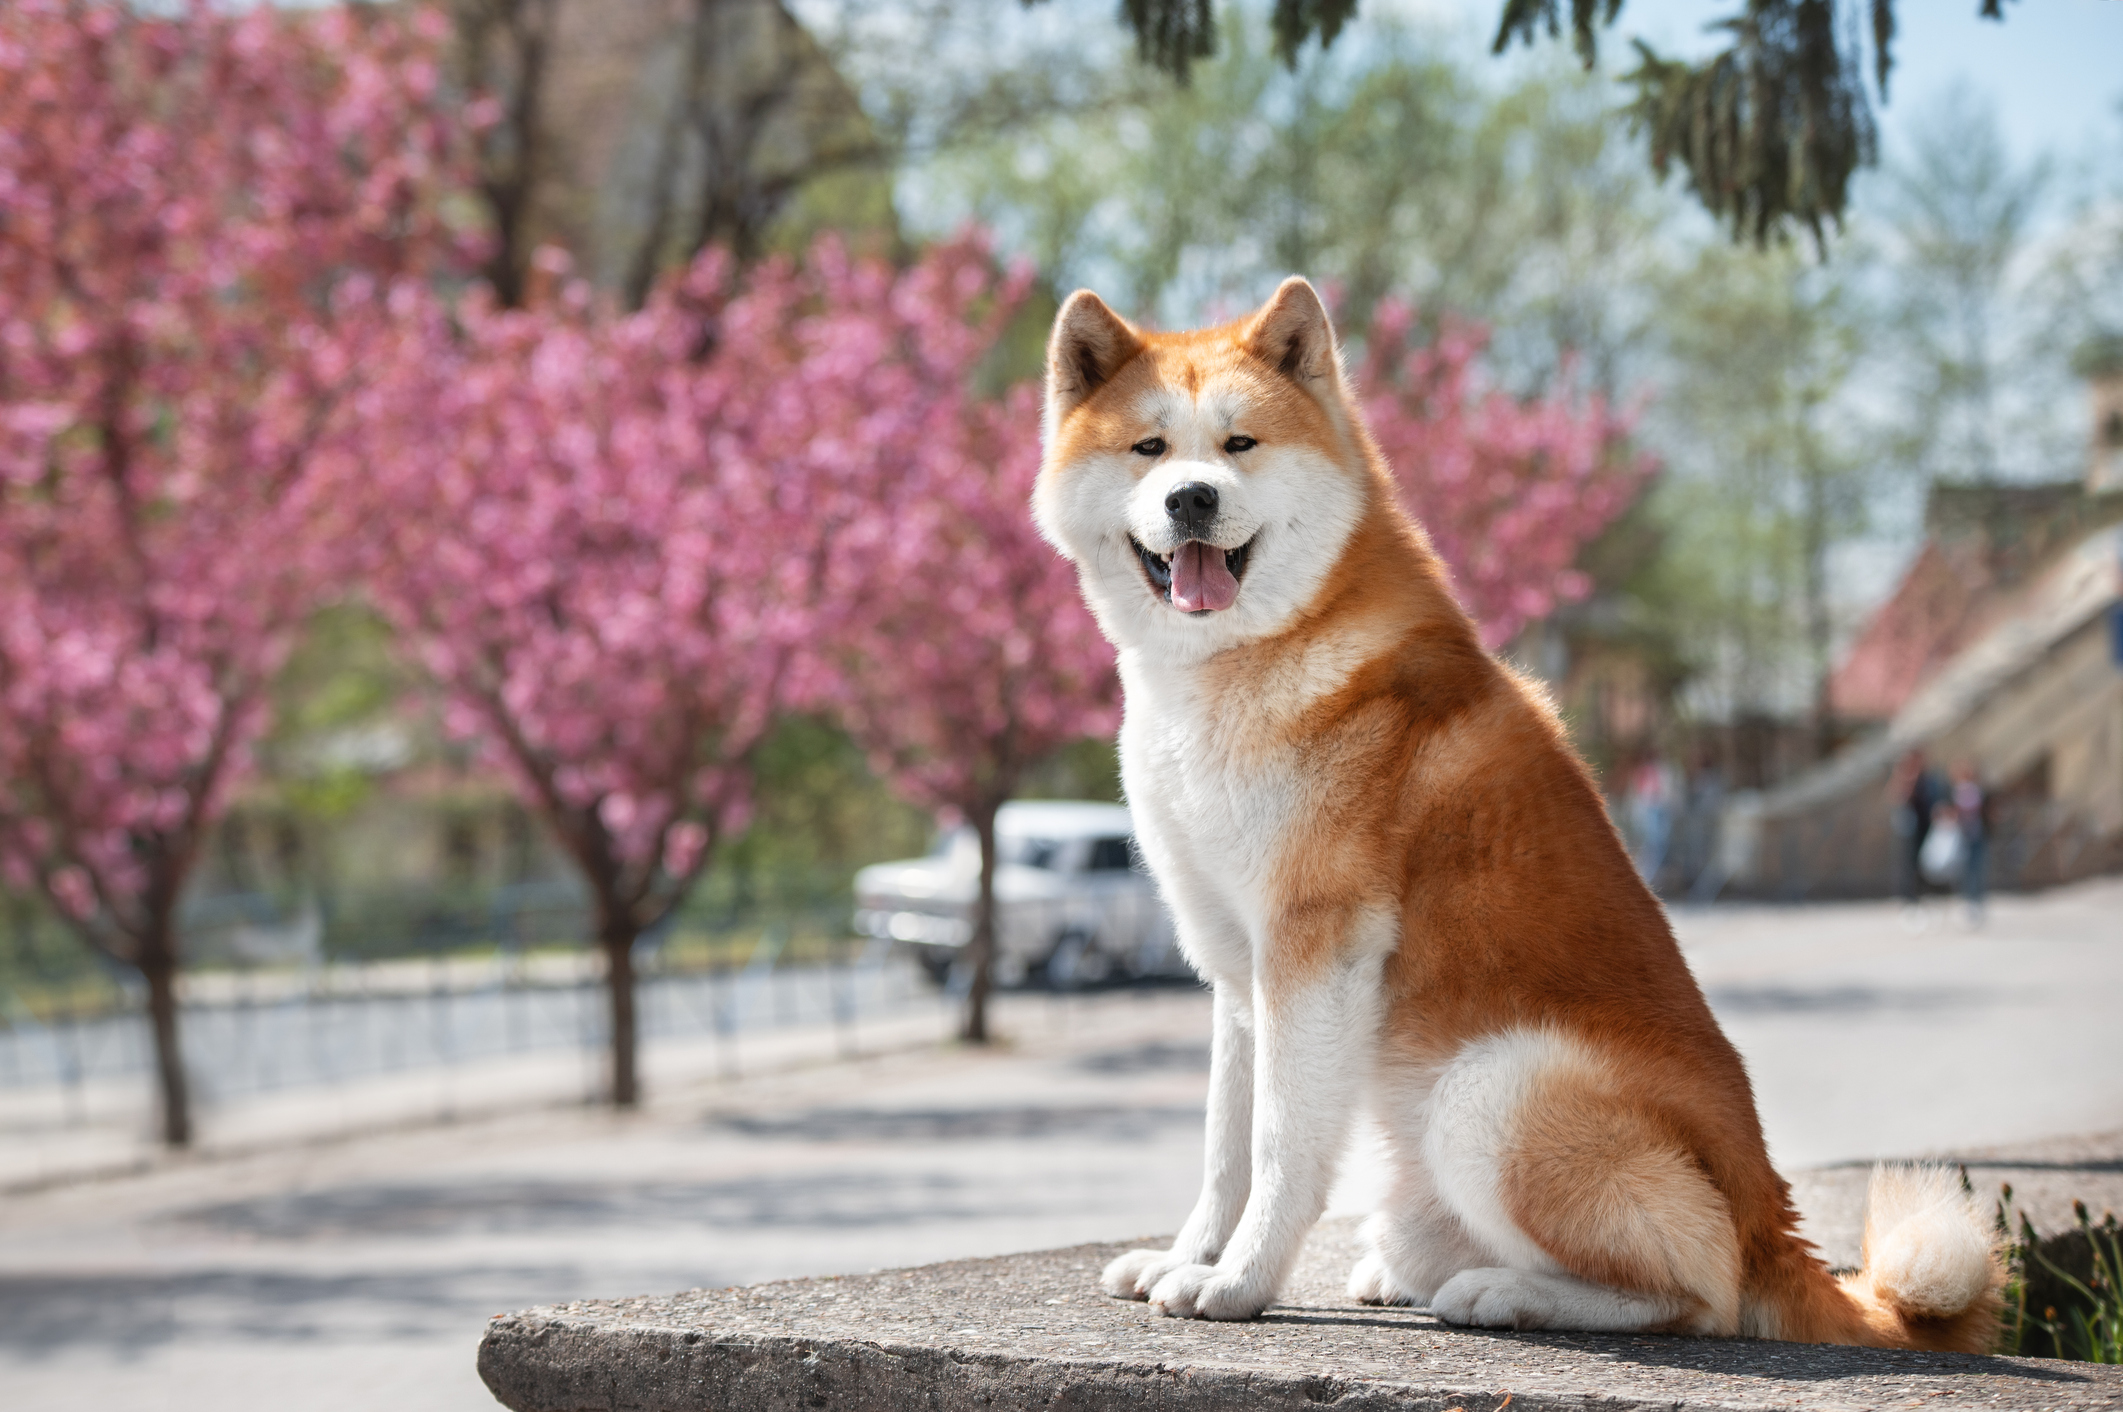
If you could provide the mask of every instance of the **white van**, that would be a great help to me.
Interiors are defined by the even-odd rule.
[[[1005,988],[1040,982],[1063,989],[1112,979],[1188,975],[1190,970],[1176,947],[1171,918],[1136,858],[1130,812],[1121,805],[1070,801],[1013,801],[1000,808],[997,825],[995,982]],[[925,858],[873,865],[856,874],[854,928],[860,934],[906,945],[939,982],[947,977],[970,936],[978,884],[979,852],[975,832],[963,827],[944,834],[935,851]]]

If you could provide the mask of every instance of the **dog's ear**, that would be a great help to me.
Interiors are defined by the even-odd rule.
[[[1058,312],[1050,338],[1047,355],[1046,400],[1048,425],[1052,429],[1140,350],[1143,344],[1133,328],[1092,292],[1081,288],[1067,298]]]
[[[1285,280],[1268,302],[1256,313],[1244,333],[1243,343],[1249,352],[1325,400],[1339,391],[1341,376],[1340,353],[1327,312],[1315,289],[1303,277],[1293,276]]]

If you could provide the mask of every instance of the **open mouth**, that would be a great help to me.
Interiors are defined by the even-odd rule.
[[[1168,555],[1155,554],[1132,536],[1128,537],[1154,593],[1177,608],[1196,616],[1229,607],[1236,596],[1239,581],[1244,575],[1254,540],[1225,551],[1203,541],[1186,541]]]

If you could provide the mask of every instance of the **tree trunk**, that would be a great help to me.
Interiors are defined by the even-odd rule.
[[[174,985],[177,961],[176,950],[167,917],[155,919],[140,944],[139,969],[148,987],[148,1011],[153,1037],[161,1102],[162,1141],[173,1149],[191,1145],[192,1128],[187,1085],[180,1042]]]
[[[610,1016],[611,1058],[611,1101],[616,1108],[629,1109],[638,1106],[639,1094],[637,1058],[638,1050],[635,985],[632,952],[638,933],[631,916],[616,907],[600,905],[599,941],[606,957]]]
[[[1803,544],[1805,625],[1812,690],[1812,718],[1813,752],[1816,760],[1826,759],[1835,749],[1835,729],[1830,685],[1832,670],[1832,625],[1826,578],[1829,546],[1829,513],[1825,475],[1808,425],[1800,431],[1804,501]],[[1804,414],[1810,419],[1813,411],[1809,403]]]
[[[987,1004],[992,985],[995,944],[995,909],[994,886],[996,855],[996,805],[984,805],[972,821],[980,842],[980,865],[972,932],[966,955],[972,970],[959,1037],[966,1043],[988,1043]]]

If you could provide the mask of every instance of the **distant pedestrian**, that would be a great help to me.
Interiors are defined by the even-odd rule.
[[[1691,878],[1690,899],[1699,903],[1713,901],[1726,879],[1718,856],[1719,832],[1726,791],[1724,771],[1715,753],[1706,748],[1698,752],[1696,767],[1688,780],[1686,874]]]
[[[1635,859],[1640,876],[1653,886],[1664,866],[1671,841],[1679,789],[1673,767],[1656,754],[1646,754],[1632,773],[1627,805],[1631,831],[1635,836]]]
[[[1901,758],[1890,775],[1886,793],[1895,852],[1895,885],[1904,903],[1913,907],[1920,901],[1923,885],[1921,854],[1932,825],[1934,811],[1942,801],[1942,792],[1921,748],[1911,748]]]
[[[1948,803],[1961,836],[1960,890],[1967,910],[1967,920],[1972,927],[1982,925],[1987,896],[1987,854],[1991,828],[1991,795],[1981,782],[1974,763],[1963,759],[1954,768]]]

